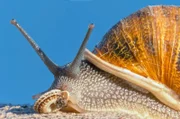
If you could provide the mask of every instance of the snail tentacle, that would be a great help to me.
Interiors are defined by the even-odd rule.
[[[12,19],[11,22],[11,24],[15,25],[18,29],[23,35],[27,40],[36,52],[40,57],[41,59],[51,72],[55,75],[57,75],[59,71],[60,67],[56,64],[47,56],[46,55],[37,44],[28,34],[20,25],[15,19]]]
[[[78,52],[72,63],[70,65],[67,70],[70,75],[75,76],[77,75],[79,71],[79,67],[84,56],[84,51],[86,47],[87,42],[94,27],[94,24],[90,24],[88,30],[84,39]]]

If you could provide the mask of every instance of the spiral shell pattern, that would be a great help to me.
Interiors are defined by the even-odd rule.
[[[174,6],[149,6],[142,9],[124,19],[123,19],[111,28],[104,37],[103,39],[97,46],[94,50],[94,53],[99,57],[108,62],[117,66],[125,68],[130,70],[145,77],[149,77],[155,80],[164,84],[173,90],[180,95],[180,7]]]

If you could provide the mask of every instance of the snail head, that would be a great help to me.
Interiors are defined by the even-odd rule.
[[[58,88],[60,84],[58,83],[60,79],[61,78],[55,78],[60,76],[63,75],[67,76],[65,77],[75,78],[78,74],[80,70],[79,67],[84,57],[83,55],[86,47],[87,42],[89,38],[93,28],[94,28],[94,25],[92,24],[89,25],[88,30],[85,37],[77,54],[72,62],[64,66],[59,66],[50,59],[37,44],[28,34],[20,25],[15,19],[12,19],[11,22],[22,34],[25,37],[32,47],[36,52],[47,67],[52,74],[54,75],[55,79],[52,85],[48,91],[55,88]],[[45,91],[43,92],[33,96],[33,99],[37,99],[38,98],[47,91]]]

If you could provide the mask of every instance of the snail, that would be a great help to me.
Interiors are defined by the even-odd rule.
[[[55,79],[50,88],[47,90],[32,97],[37,100],[34,105],[34,110],[39,113],[50,113],[59,111],[72,112],[79,112],[77,113],[92,111],[120,111],[138,115],[140,117],[157,118],[167,118],[180,119],[180,39],[180,7],[176,6],[148,6],[138,11],[123,19],[113,26],[104,36],[102,40],[95,48],[92,52],[85,48],[90,35],[95,25],[90,24],[87,33],[79,50],[74,60],[70,63],[63,66],[59,66],[52,61],[40,48],[35,42],[17,22],[14,18],[11,23],[16,26],[25,37],[40,57],[44,63],[52,73],[54,75]]]

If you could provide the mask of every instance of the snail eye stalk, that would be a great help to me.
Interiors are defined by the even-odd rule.
[[[23,35],[27,40],[36,52],[39,55],[41,59],[48,68],[54,75],[58,75],[60,70],[62,70],[62,68],[57,65],[46,56],[46,55],[37,44],[28,34],[18,23],[15,19],[12,19],[11,22],[11,24],[15,25],[18,29]],[[84,52],[86,47],[87,42],[94,27],[94,24],[90,24],[87,32],[85,37],[77,54],[75,58],[72,63],[68,66],[66,70],[68,75],[72,76],[76,76],[77,75],[79,71],[79,67],[84,56]]]
[[[18,29],[23,35],[27,40],[36,52],[44,63],[48,68],[54,75],[58,75],[58,70],[59,72],[60,67],[54,63],[54,62],[50,60],[51,59],[46,56],[46,55],[37,44],[28,34],[18,23],[15,19],[12,19],[11,22],[11,24],[15,25]]]
[[[78,52],[75,58],[68,68],[67,70],[70,74],[72,76],[76,76],[78,73],[80,69],[79,68],[79,67],[81,63],[81,61],[84,57],[84,53],[86,46],[87,42],[89,39],[91,33],[94,27],[94,24],[90,24],[88,30],[84,39]]]

